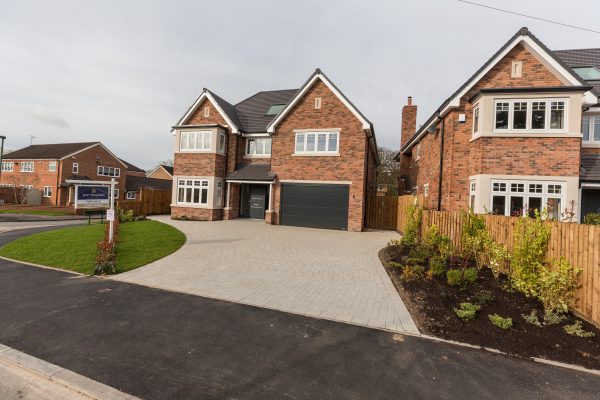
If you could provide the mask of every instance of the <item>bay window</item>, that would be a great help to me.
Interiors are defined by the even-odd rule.
[[[335,131],[322,131],[317,132],[306,132],[296,133],[295,142],[295,154],[337,154],[339,150],[339,132]]]
[[[208,205],[208,194],[209,184],[208,180],[200,179],[178,179],[178,191],[177,204],[185,204]]]
[[[528,215],[532,217],[544,210],[547,211],[549,219],[560,219],[564,193],[564,184],[558,183],[511,181],[492,181],[491,200],[491,212],[496,215],[515,216],[521,216]]]
[[[271,154],[271,137],[267,138],[248,138],[246,146],[246,157],[269,157]]]
[[[180,151],[210,151],[211,147],[211,143],[212,131],[197,131],[195,132],[181,132],[180,141]]]
[[[510,100],[497,100],[495,103],[495,115],[494,132],[510,132],[512,131],[533,132],[564,131],[566,127],[566,101],[559,99],[518,99]]]

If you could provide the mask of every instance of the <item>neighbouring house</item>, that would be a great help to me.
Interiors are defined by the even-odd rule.
[[[74,205],[74,186],[66,180],[103,180],[110,181],[113,177],[117,180],[115,199],[121,198],[125,188],[125,176],[120,172],[126,170],[127,165],[117,157],[100,142],[88,142],[84,143],[68,143],[32,145],[6,154],[3,159],[1,167],[0,186],[7,187],[22,187],[40,190],[42,194],[41,205]]]
[[[152,178],[144,176],[127,176],[125,187],[126,189],[125,200],[142,200],[144,190],[153,190],[172,191],[172,181],[170,180]]]
[[[147,175],[147,177],[156,179],[171,180],[173,179],[173,166],[161,165],[160,165]]]
[[[126,166],[126,176],[134,176],[145,177],[146,175],[146,171],[126,161],[127,160],[120,159],[121,163],[122,161]]]
[[[366,192],[375,190],[375,169],[378,162],[377,148],[372,124],[318,68],[300,89],[268,91],[261,91],[234,105],[206,88],[171,130],[175,137],[173,181],[172,217],[176,219],[209,220],[231,219],[241,217],[263,219],[270,224],[276,224],[360,231],[364,228]]]
[[[599,49],[583,50],[551,51],[526,28],[522,28],[433,113],[420,128],[416,129],[417,109],[410,97],[402,112],[401,149],[397,157],[401,163],[400,185],[405,191],[424,195],[427,208],[443,210],[473,209],[477,213],[491,212],[502,215],[523,215],[547,208],[550,218],[564,219],[572,209],[575,221],[587,212],[597,210],[600,205],[600,105],[597,100],[600,93]]]

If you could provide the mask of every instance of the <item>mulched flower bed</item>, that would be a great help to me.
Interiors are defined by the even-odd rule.
[[[570,314],[566,315],[567,319],[558,324],[538,327],[528,323],[523,319],[522,314],[529,315],[534,309],[542,321],[544,313],[543,307],[538,301],[511,290],[505,276],[496,279],[488,268],[482,269],[475,284],[462,291],[458,287],[448,285],[445,277],[423,277],[410,281],[401,279],[402,268],[390,267],[386,264],[391,261],[404,264],[406,257],[397,247],[388,247],[381,250],[379,254],[381,260],[421,332],[430,335],[446,339],[497,349],[510,354],[523,357],[536,357],[578,365],[593,369],[600,369],[600,330],[582,320],[583,329],[596,333],[594,338],[583,338],[567,334],[563,329],[564,325],[571,324],[580,319]],[[481,307],[474,319],[464,322],[454,312],[454,307],[458,307],[461,302],[477,303],[478,295],[483,291],[488,291],[494,301]],[[513,328],[503,330],[491,324],[487,314],[497,314],[503,317],[512,317]]]

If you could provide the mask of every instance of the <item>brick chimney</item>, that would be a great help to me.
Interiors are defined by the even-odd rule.
[[[404,106],[402,110],[402,116],[401,139],[401,147],[413,136],[416,130],[417,106],[412,104],[412,96],[409,96],[407,100],[407,105]]]

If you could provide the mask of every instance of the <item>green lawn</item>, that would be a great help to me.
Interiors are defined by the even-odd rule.
[[[0,248],[0,256],[18,260],[80,272],[86,274],[93,274],[97,242],[103,237],[105,225],[97,225],[72,227],[34,234],[30,236],[18,239]],[[124,272],[152,262],[174,252],[185,243],[185,235],[174,227],[155,221],[147,220],[121,224],[117,249],[117,273]]]
[[[52,216],[57,216],[74,215],[66,212],[53,211],[39,210],[16,209],[2,209],[1,211],[0,209],[0,214],[4,213],[19,214],[39,215]]]

